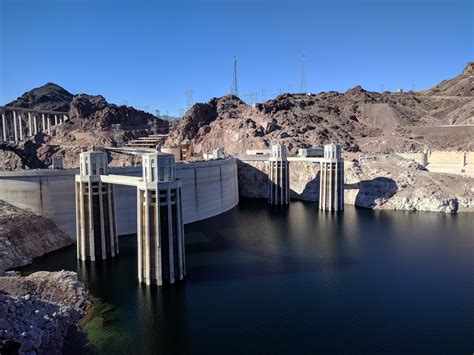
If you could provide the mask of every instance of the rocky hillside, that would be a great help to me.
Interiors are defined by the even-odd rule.
[[[427,171],[417,163],[394,155],[370,155],[361,160],[354,159],[352,160],[346,159],[345,166],[345,203],[372,209],[379,209],[440,212],[445,213],[474,212],[474,178],[455,175],[434,173]]]
[[[73,241],[49,219],[24,210],[20,209],[0,200],[0,271],[25,265],[31,262],[33,258],[64,247],[73,244]]]
[[[58,85],[53,83],[48,83],[40,87],[35,88],[25,93],[14,101],[5,105],[15,107],[28,108],[40,110],[61,111],[65,112],[69,111],[70,103],[74,95]]]
[[[26,277],[22,277],[12,272],[0,274],[0,354],[16,353],[25,354],[60,354],[68,329],[76,323],[84,314],[89,304],[87,291],[83,283],[78,280],[76,273],[64,271],[58,272],[37,272]],[[16,352],[6,352],[10,349],[16,349]]]
[[[357,153],[346,153],[345,158],[345,204],[372,209],[383,209],[417,211],[429,211],[446,213],[467,212],[474,212],[474,178],[456,175],[433,173],[426,170],[416,162],[402,158],[394,154],[380,154],[366,155],[359,161]],[[290,179],[291,199],[318,202],[319,198],[319,164],[301,161],[290,161]],[[238,161],[239,193],[241,197],[266,199],[268,195],[268,164],[264,161]]]
[[[427,146],[437,150],[452,150],[465,149],[474,136],[474,127],[460,127],[443,134],[446,139],[440,141],[438,125],[451,125],[458,126],[474,123],[474,88],[473,63],[469,63],[463,73],[453,79],[444,81],[431,90],[417,92],[397,93],[386,92],[382,93],[367,91],[358,86],[343,93],[333,92],[325,92],[317,94],[284,94],[266,102],[248,105],[235,96],[226,96],[213,99],[207,103],[194,105],[172,131],[166,145],[174,145],[186,138],[193,140],[195,149],[204,152],[209,151],[217,147],[224,147],[228,153],[241,153],[250,148],[264,148],[276,143],[285,143],[293,154],[300,147],[319,146],[332,141],[342,144],[347,149],[355,151],[359,150],[367,152],[386,152],[420,150]],[[418,127],[429,127],[421,136],[418,131]]]
[[[25,169],[46,168],[50,166],[52,156],[58,152],[65,157],[65,167],[78,167],[78,155],[81,151],[81,147],[86,148],[93,146],[100,147],[114,147],[141,136],[168,130],[168,122],[157,118],[151,114],[128,106],[119,106],[107,102],[103,96],[82,94],[74,95],[54,83],[49,83],[41,87],[33,89],[7,105],[8,106],[46,110],[56,110],[68,112],[71,120],[63,124],[53,127],[50,135],[39,133],[25,141],[15,144],[0,144],[0,168],[13,169]],[[113,166],[120,166],[126,164],[134,164],[136,159],[116,154],[108,154]],[[120,124],[125,129],[117,131],[111,129],[113,124]]]

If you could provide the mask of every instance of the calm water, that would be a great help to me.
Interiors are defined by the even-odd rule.
[[[24,271],[67,269],[77,271],[94,296],[100,299],[99,314],[85,327],[87,337],[71,333],[66,346],[66,353],[84,351],[106,353],[190,353],[194,354],[251,353],[323,353],[332,352],[363,353],[457,353],[472,354],[474,347],[474,260],[473,215],[461,214],[454,216],[431,213],[377,212],[348,207],[342,214],[320,213],[315,204],[294,202],[288,210],[272,210],[265,201],[243,200],[238,207],[223,215],[186,226],[187,278],[185,282],[162,288],[140,286],[136,279],[136,242],[134,236],[119,237],[121,256],[115,260],[84,266],[76,265],[74,246],[38,260]]]

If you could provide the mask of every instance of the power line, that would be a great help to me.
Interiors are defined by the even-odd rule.
[[[302,93],[306,93],[308,90],[307,79],[306,72],[306,68],[305,57],[303,53],[301,60],[301,75],[300,92]]]

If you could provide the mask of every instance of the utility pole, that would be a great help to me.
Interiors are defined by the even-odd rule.
[[[239,96],[238,89],[237,70],[237,60],[235,55],[233,58],[233,79],[231,89],[231,94],[232,94],[238,97]]]
[[[301,73],[300,92],[303,93],[307,93],[308,89],[307,81],[306,70],[305,57],[303,53],[301,60]]]

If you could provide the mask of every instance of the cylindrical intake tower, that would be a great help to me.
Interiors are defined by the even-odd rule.
[[[334,144],[324,145],[324,158],[321,163],[320,178],[320,185],[319,208],[323,210],[328,210],[335,211],[344,209],[344,161],[341,157],[341,146]]]
[[[76,220],[77,242],[77,258],[84,261],[91,260],[104,259],[118,255],[119,251],[116,228],[114,202],[113,185],[101,182],[100,175],[107,175],[107,154],[102,151],[91,151],[80,153],[80,174],[75,176],[76,192]]]
[[[143,155],[143,179],[137,185],[137,205],[138,277],[139,281],[148,285],[153,284],[162,285],[166,283],[174,283],[177,279],[182,280],[186,274],[185,261],[184,228],[182,216],[181,193],[181,182],[175,177],[175,160],[172,154],[156,152]]]
[[[272,155],[269,160],[268,192],[268,203],[276,205],[288,205],[290,201],[289,165],[286,155],[286,147],[282,144],[272,146]]]

